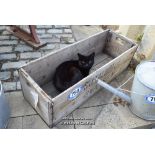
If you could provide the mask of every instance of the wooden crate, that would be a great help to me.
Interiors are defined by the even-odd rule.
[[[83,103],[91,96],[100,89],[100,85],[98,87],[96,78],[109,82],[115,78],[119,73],[126,69],[130,62],[138,46],[132,41],[127,38],[117,34],[109,30],[107,30],[75,43],[64,48],[51,53],[41,58],[31,62],[19,69],[19,73],[23,94],[25,98],[33,107],[50,127],[58,123],[62,118],[66,116],[81,105]],[[65,61],[73,59],[77,59],[77,53],[80,53],[86,55],[91,53],[95,51],[95,62],[91,70],[89,75],[80,81],[76,84],[65,91],[59,94],[54,87],[52,82],[52,78],[56,68],[58,65]]]

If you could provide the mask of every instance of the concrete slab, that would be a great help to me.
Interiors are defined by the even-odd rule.
[[[24,116],[23,119],[23,129],[49,129],[49,128],[46,124],[40,117],[39,115],[32,115],[30,116]]]
[[[60,129],[58,128],[56,126],[51,129]]]
[[[119,111],[120,114],[121,112],[122,116],[126,122],[126,126],[123,127],[126,128],[136,128],[142,126],[151,125],[149,124],[154,124],[155,122],[155,121],[147,121],[142,119],[138,117],[134,114],[133,115],[128,106],[122,107],[124,106],[119,106],[117,107]]]
[[[93,25],[89,26],[79,25],[78,26],[74,25],[75,26],[71,26],[73,34],[74,37],[76,41],[78,41],[82,39],[86,38],[96,33],[103,31],[103,29],[99,26],[95,25],[91,26]]]
[[[10,129],[22,129],[22,117],[18,117],[14,118],[10,118],[7,128]]]
[[[132,71],[129,67],[128,69],[127,69],[120,74],[118,74],[120,75],[116,77],[116,81],[117,81],[119,85],[121,85],[125,82],[131,77],[134,75],[133,69]]]
[[[107,104],[109,105],[105,105],[102,110],[102,111],[96,120],[95,125],[92,126],[93,129],[98,129],[103,128],[101,129],[120,128],[126,128],[126,126],[127,126],[125,121],[123,121],[121,115],[120,117],[120,113],[116,110],[118,109],[112,104]]]
[[[15,92],[5,93],[6,97],[8,100],[11,110],[11,117],[15,117],[29,115],[36,114],[35,110],[31,107],[29,103],[25,100],[21,91],[17,91]]]
[[[107,104],[109,105],[105,105],[105,106],[102,110],[102,111],[96,120],[95,125],[92,126],[93,129],[99,128],[106,129],[118,129],[122,128],[126,129],[135,128],[142,126],[151,125],[149,124],[155,123],[155,121],[146,121],[138,117],[131,113],[131,112],[127,106],[124,107],[120,105],[117,108],[116,106],[112,104]]]
[[[91,128],[94,123],[95,125],[95,121],[97,117],[100,113],[103,107],[104,106],[96,106],[98,107],[93,107],[87,108],[77,109],[73,112],[73,116],[75,123],[75,128],[78,129],[87,129]]]

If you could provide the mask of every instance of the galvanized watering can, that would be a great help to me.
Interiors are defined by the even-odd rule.
[[[99,79],[98,80],[98,84],[102,87],[113,93],[121,98],[125,100],[129,103],[129,107],[132,112],[136,115],[146,120],[155,120],[155,61],[145,61],[138,65],[136,69],[134,78],[131,91],[131,97],[127,95],[119,90],[104,82]]]
[[[10,117],[10,109],[7,101],[4,95],[4,94],[1,81],[0,82],[0,129],[5,128],[7,127],[8,121]]]

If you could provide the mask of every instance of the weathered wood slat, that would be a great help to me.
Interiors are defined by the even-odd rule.
[[[94,65],[92,66],[94,66],[101,62],[105,59],[109,57],[111,57],[105,53],[101,53],[103,52],[96,54],[94,58]]]
[[[107,43],[106,46],[106,52],[111,55],[111,56],[115,58],[116,57],[120,55],[127,50],[133,46],[134,45],[133,41],[131,44],[131,41],[126,38],[122,36],[119,37],[119,35],[115,33],[109,32],[109,34],[110,38],[109,38]]]
[[[53,81],[51,81],[49,82],[42,87],[42,88],[47,94],[53,98],[59,94],[59,93],[56,89],[53,84]]]
[[[99,62],[97,63],[91,68],[90,73],[92,73],[106,64],[112,60],[113,59],[109,56],[108,58],[108,56],[106,57]]]

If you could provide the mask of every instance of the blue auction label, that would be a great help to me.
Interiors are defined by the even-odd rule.
[[[148,94],[150,95],[146,95],[145,98],[146,102],[150,104],[155,104],[155,94]]]
[[[68,100],[73,100],[79,96],[79,95],[83,90],[83,86],[80,86],[76,88],[68,95]]]

